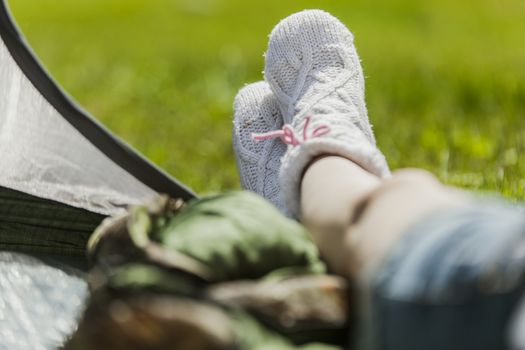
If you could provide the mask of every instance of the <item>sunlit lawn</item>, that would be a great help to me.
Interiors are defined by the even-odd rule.
[[[10,0],[13,11],[33,47],[56,78],[83,106],[123,138],[199,193],[239,187],[231,144],[232,101],[236,91],[246,83],[262,79],[263,57],[268,34],[280,18],[304,8],[324,8],[340,18],[354,31],[367,78],[367,101],[379,144],[393,168],[412,166],[429,169],[447,182],[463,186],[501,192],[514,199],[525,199],[525,2],[521,0],[482,0],[368,1],[312,0],[294,1],[272,0],[45,0]]]

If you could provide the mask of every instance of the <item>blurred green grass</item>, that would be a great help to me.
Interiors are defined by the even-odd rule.
[[[245,84],[262,78],[263,58],[268,33],[281,18],[304,8],[322,8],[337,16],[353,30],[367,77],[367,103],[378,141],[392,168],[419,167],[432,171],[448,183],[470,188],[501,192],[512,199],[525,199],[525,3],[521,0],[406,0],[304,1],[260,0],[247,1],[237,0],[11,0],[10,5],[19,24],[37,53],[58,81],[88,110],[119,135],[169,172],[201,193],[239,187],[231,143],[232,100],[237,90]]]

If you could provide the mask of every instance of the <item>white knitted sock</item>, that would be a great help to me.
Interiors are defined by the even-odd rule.
[[[364,96],[364,80],[359,58],[353,44],[353,35],[338,19],[321,10],[306,10],[287,17],[278,24],[271,33],[268,51],[266,55],[265,77],[278,100],[283,114],[284,122],[290,124],[291,128],[287,133],[290,142],[290,130],[293,130],[295,139],[289,147],[282,161],[280,176],[280,186],[285,205],[293,216],[299,216],[299,201],[300,181],[306,166],[316,157],[325,154],[338,155],[352,160],[368,171],[380,177],[388,177],[390,172],[383,154],[377,149],[371,126],[368,120]]]
[[[262,133],[281,128],[283,124],[281,113],[276,99],[266,82],[261,81],[246,86],[239,91],[234,101],[233,142],[241,183],[244,189],[250,190],[262,196],[278,207],[280,211],[284,213],[284,207],[279,190],[278,175],[281,164],[281,159],[287,147],[279,140],[275,139],[258,142],[252,140],[252,133]]]

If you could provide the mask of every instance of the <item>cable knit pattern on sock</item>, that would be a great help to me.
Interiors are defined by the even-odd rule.
[[[280,211],[284,213],[284,205],[280,193],[278,179],[278,175],[281,164],[281,159],[287,147],[277,139],[267,140],[259,142],[253,142],[252,133],[262,133],[281,128],[283,124],[281,113],[276,99],[266,82],[258,82],[246,86],[238,92],[234,102],[234,108],[233,145],[236,157],[239,174],[243,188],[255,192],[268,200],[278,207]]]
[[[299,216],[299,195],[301,178],[305,169],[314,158],[324,154],[338,155],[348,158],[379,177],[388,177],[390,173],[384,157],[375,145],[375,139],[368,119],[364,96],[364,80],[359,58],[353,44],[353,35],[339,20],[324,11],[316,10],[306,10],[290,16],[279,23],[271,33],[268,51],[266,55],[265,76],[280,105],[285,123],[289,124],[300,135],[305,126],[305,118],[311,115],[311,130],[327,125],[330,131],[327,135],[309,139],[295,146],[290,145],[283,159],[280,174],[280,186],[285,205],[293,216]]]

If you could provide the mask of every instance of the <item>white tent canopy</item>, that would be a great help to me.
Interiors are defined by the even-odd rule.
[[[39,92],[16,64],[3,42],[0,42],[0,152],[2,159],[0,170],[0,186],[9,188],[103,214],[112,215],[125,205],[140,202],[154,195],[154,191],[117,165],[88,140],[66,120],[59,113]]]
[[[8,16],[4,0],[0,0],[0,116],[0,155],[3,163],[0,169],[0,185],[33,195],[103,214],[114,214],[124,206],[142,201],[159,191],[187,199],[194,196],[189,190],[172,179],[114,136],[75,104],[55,83],[39,64]]]
[[[57,85],[42,67],[13,23],[4,0],[0,0],[0,272],[0,349],[50,349],[58,347],[75,328],[77,317],[81,311],[88,291],[81,271],[65,266],[73,260],[84,260],[85,240],[104,216],[116,214],[128,206],[148,199],[157,193],[164,193],[187,200],[195,197],[191,191],[170,177],[112,134],[73,102]]]

